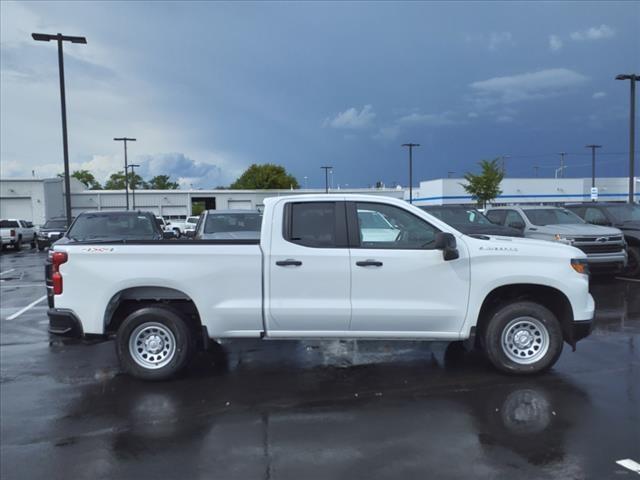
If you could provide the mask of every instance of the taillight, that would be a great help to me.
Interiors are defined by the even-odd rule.
[[[66,252],[62,252],[54,251],[51,256],[52,266],[52,277],[53,291],[54,295],[58,295],[62,293],[63,289],[63,285],[62,276],[59,270],[60,265],[68,261],[68,256]]]
[[[11,231],[10,229],[10,235],[11,237],[15,237],[16,233],[16,231],[12,229]]]

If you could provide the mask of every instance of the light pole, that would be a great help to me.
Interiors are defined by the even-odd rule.
[[[334,167],[330,166],[323,166],[320,168],[325,170],[325,193],[328,193],[329,189],[328,176],[328,172]]]
[[[603,147],[601,145],[589,144],[591,145],[586,145],[585,148],[591,148],[592,152],[592,188],[596,187],[595,186],[595,174],[596,156],[596,152],[595,154],[596,149],[601,148]]]
[[[506,176],[506,160],[510,158],[512,156],[508,155],[503,155],[499,158],[501,158],[501,163],[503,176]]]
[[[138,164],[131,164],[127,167],[131,168],[132,186],[131,184],[132,190],[132,209],[135,210],[135,181],[135,175],[134,168],[140,167],[140,165]]]
[[[629,148],[629,195],[628,199],[629,203],[634,203],[634,189],[635,175],[634,171],[635,153],[635,83],[640,80],[640,75],[636,74],[620,74],[615,77],[616,80],[630,80],[630,125]]]
[[[128,183],[129,185],[128,178],[128,172],[127,149],[127,141],[136,141],[136,138],[120,137],[118,138],[114,138],[114,141],[122,141],[124,144],[124,157],[125,177],[125,181],[126,203],[126,210],[129,211],[129,200]]]
[[[303,178],[304,178],[305,185],[305,189],[308,189],[308,176],[304,176]]]
[[[454,171],[448,171],[448,178],[452,178],[453,176],[456,172]]]
[[[421,144],[413,143],[407,143],[400,146],[404,147],[408,147],[409,149],[409,183],[410,203],[412,203],[412,151],[414,147],[419,147],[420,145]]]
[[[556,178],[558,177],[557,173],[560,172],[560,177],[563,178],[564,178],[564,171],[565,167],[564,165],[564,161],[566,154],[566,152],[561,152],[557,154],[560,155],[560,165],[559,169],[556,170]]]
[[[48,42],[52,40],[57,41],[60,90],[62,123],[63,143],[64,169],[65,200],[66,206],[67,227],[71,225],[72,215],[71,204],[70,183],[68,143],[66,109],[66,99],[64,75],[63,47],[62,42],[67,41],[72,43],[87,44],[86,37],[70,36],[63,35],[60,33],[55,35],[38,33],[32,33],[32,38],[37,41],[44,41]]]

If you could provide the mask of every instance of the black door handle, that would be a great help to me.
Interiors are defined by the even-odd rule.
[[[364,261],[357,261],[355,265],[363,267],[372,266],[379,267],[383,266],[383,262],[374,260],[368,260]]]
[[[288,260],[278,261],[275,262],[277,266],[300,266],[302,265],[302,261],[295,260],[291,259],[286,259]]]

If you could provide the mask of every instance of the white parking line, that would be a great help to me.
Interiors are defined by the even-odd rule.
[[[47,298],[47,295],[45,295],[40,298],[36,300],[22,309],[8,317],[7,316],[7,320],[13,320],[33,307]]]
[[[640,464],[630,459],[624,459],[616,461],[617,464],[634,472],[640,474]]]
[[[640,279],[636,279],[625,277],[615,277],[617,280],[633,282],[640,283]]]
[[[16,268],[11,268],[13,269],[6,270],[8,271],[0,272],[0,276],[11,272],[16,270],[14,269]]]

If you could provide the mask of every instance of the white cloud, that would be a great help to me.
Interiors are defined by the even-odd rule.
[[[553,34],[549,36],[549,47],[552,52],[557,52],[562,49],[563,45],[563,42],[559,36]]]
[[[588,28],[588,29],[571,33],[570,38],[576,41],[593,40],[597,40],[609,38],[614,36],[616,32],[613,28],[605,24],[601,24],[603,25]]]
[[[353,107],[339,113],[332,119],[327,118],[323,125],[341,129],[364,129],[372,126],[374,122],[376,115],[373,109],[372,105],[366,105],[359,111],[354,107]]]
[[[380,128],[376,134],[371,137],[377,140],[390,141],[397,139],[400,133],[400,127],[397,125],[391,125],[389,126],[385,126]]]
[[[412,125],[435,126],[451,125],[455,123],[453,118],[454,114],[448,111],[437,114],[431,114],[413,113],[402,117],[396,120],[397,123],[401,125]]]
[[[478,113],[474,112],[469,112],[467,115],[468,118],[477,118],[479,117]]]
[[[475,101],[478,106],[485,107],[498,103],[513,103],[521,101],[552,97],[588,82],[588,77],[569,69],[557,68],[500,77],[496,77],[470,84],[475,94]]]
[[[599,92],[595,92],[592,96],[593,99],[599,99],[603,98],[607,96],[606,92],[600,91]]]
[[[509,32],[491,32],[489,36],[488,43],[488,50],[494,51],[498,49],[503,46],[511,46],[515,45],[512,34]]]

